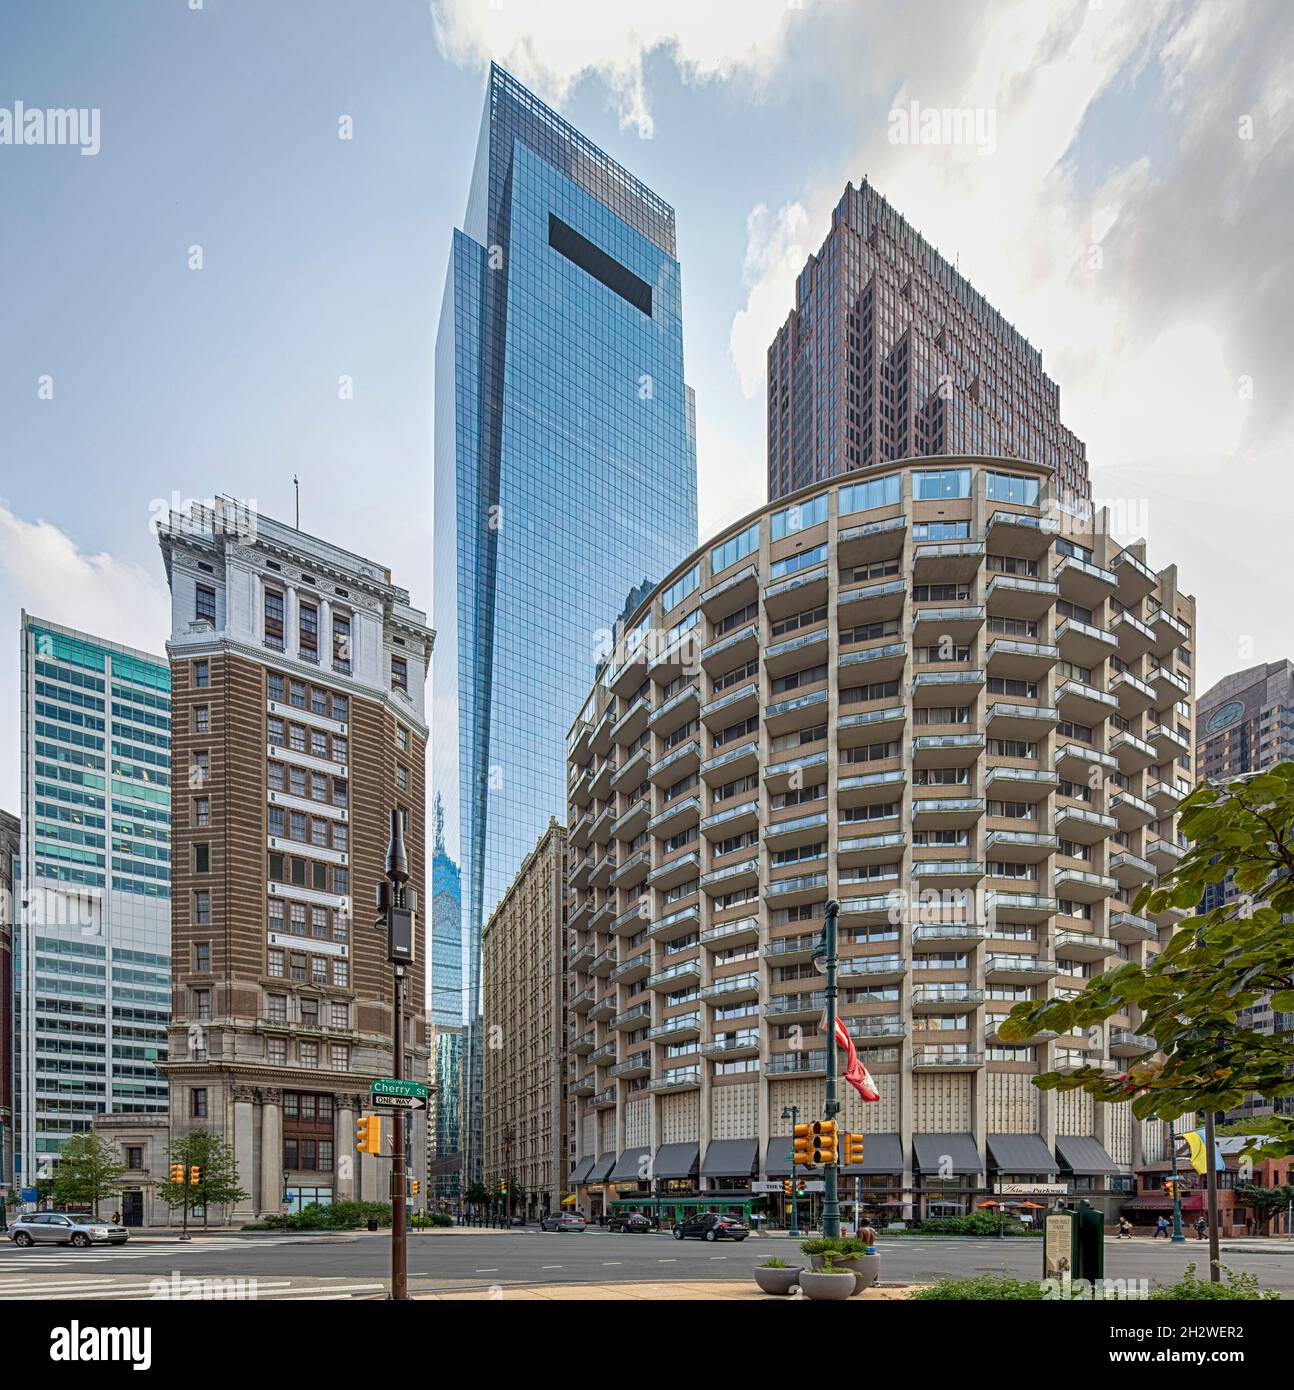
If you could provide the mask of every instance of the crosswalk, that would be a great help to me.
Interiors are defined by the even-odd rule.
[[[82,1300],[193,1300],[298,1301],[353,1298],[384,1292],[386,1284],[370,1281],[313,1279],[220,1277],[206,1278],[140,1274],[136,1277],[103,1275],[43,1274],[34,1269],[19,1278],[0,1271],[0,1301],[37,1301],[59,1298]]]

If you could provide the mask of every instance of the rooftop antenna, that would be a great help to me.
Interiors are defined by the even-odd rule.
[[[294,472],[293,481],[295,497],[295,529],[300,530],[300,508],[299,477]]]

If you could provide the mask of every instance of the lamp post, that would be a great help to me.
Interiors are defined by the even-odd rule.
[[[1173,1228],[1171,1240],[1176,1243],[1185,1241],[1182,1227],[1180,1190],[1179,1186],[1176,1147],[1175,1143],[1176,1137],[1172,1119],[1168,1123],[1173,1196]]]
[[[840,903],[833,898],[826,903],[822,942],[814,954],[814,966],[825,973],[826,1029],[827,1049],[824,1118],[833,1121],[841,1108],[836,1097],[837,1063],[836,1028],[837,970],[838,966],[837,943],[837,921]],[[840,1217],[838,1183],[839,1168],[837,1160],[824,1165],[823,1236],[830,1239],[840,1236]]]
[[[790,1234],[792,1238],[798,1236],[798,1207],[797,1184],[794,1159],[794,1148],[792,1143],[790,1175],[791,1194],[790,1199],[791,1206],[790,1215]],[[798,1120],[799,1107],[794,1105],[784,1107],[781,1117],[783,1120],[790,1119],[792,1127],[792,1136]]]
[[[386,854],[385,881],[377,884],[378,927],[386,927],[388,935],[388,956],[393,968],[393,1080],[402,1080],[405,1063],[403,993],[407,967],[415,959],[415,935],[416,891],[406,886],[410,876],[403,834],[403,813],[394,807],[390,816],[390,838]],[[407,1301],[407,1224],[406,1125],[398,1112],[392,1122],[392,1257],[391,1300]]]
[[[504,1210],[505,1226],[510,1229],[511,1225],[512,1183],[511,1156],[512,1148],[515,1138],[515,1132],[511,1124],[506,1124],[502,1133],[504,1152],[505,1206]]]

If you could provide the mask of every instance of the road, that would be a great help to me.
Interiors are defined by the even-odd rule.
[[[170,1237],[139,1237],[120,1248],[0,1248],[0,1300],[135,1299],[212,1296],[198,1280],[235,1281],[217,1286],[216,1296],[282,1300],[380,1297],[389,1273],[389,1236],[362,1234],[343,1240],[313,1241],[308,1238],[213,1235],[182,1243]],[[798,1254],[792,1241],[766,1238],[714,1245],[653,1234],[543,1233],[528,1229],[511,1232],[472,1231],[412,1236],[408,1266],[411,1292],[495,1289],[537,1284],[748,1279],[751,1266],[773,1254],[790,1260]],[[1038,1278],[1041,1255],[1038,1240],[913,1240],[894,1237],[879,1241],[884,1281],[921,1282],[988,1271]],[[1207,1268],[1207,1245],[1192,1240],[1183,1246],[1143,1239],[1106,1244],[1106,1277],[1172,1281],[1193,1261],[1202,1276]],[[1294,1251],[1273,1240],[1271,1252],[1222,1254],[1225,1266],[1254,1273],[1262,1284],[1294,1296]]]

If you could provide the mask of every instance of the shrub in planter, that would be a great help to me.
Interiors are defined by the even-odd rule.
[[[768,1294],[783,1296],[789,1294],[798,1282],[802,1270],[802,1266],[791,1266],[779,1258],[771,1257],[754,1268],[755,1281],[761,1290]]]
[[[855,1293],[857,1276],[852,1269],[837,1266],[832,1260],[832,1252],[828,1251],[821,1256],[822,1263],[820,1268],[800,1271],[799,1284],[804,1295],[813,1300],[824,1301],[845,1301]]]
[[[1021,1280],[1005,1274],[985,1274],[966,1278],[941,1280],[927,1288],[911,1293],[908,1299],[919,1301],[1043,1301],[1043,1294],[1040,1281]]]
[[[1255,1275],[1248,1273],[1236,1273],[1224,1266],[1222,1270],[1227,1282],[1217,1284],[1196,1278],[1196,1266],[1193,1261],[1187,1267],[1181,1279],[1171,1284],[1154,1286],[1149,1296],[1151,1300],[1179,1300],[1190,1301],[1231,1300],[1254,1301],[1278,1300],[1282,1297],[1277,1290],[1261,1288]]]

